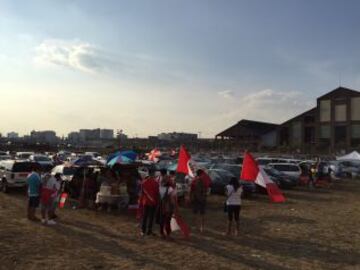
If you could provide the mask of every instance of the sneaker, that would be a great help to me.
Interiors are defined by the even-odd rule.
[[[41,219],[41,223],[45,225],[48,223],[46,219]]]
[[[50,220],[46,223],[49,225],[56,225],[57,224],[54,220]]]

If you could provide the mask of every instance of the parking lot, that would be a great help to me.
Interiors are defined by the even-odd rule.
[[[0,194],[0,258],[2,263],[0,269],[177,269],[300,269],[360,269],[360,234],[359,230],[360,218],[360,180],[346,180],[336,183],[329,189],[308,190],[307,188],[298,188],[284,192],[288,202],[281,204],[270,204],[266,196],[256,194],[257,198],[244,200],[243,204],[240,236],[236,238],[226,237],[222,234],[225,229],[226,219],[222,209],[224,197],[210,196],[207,217],[207,227],[203,236],[194,231],[189,240],[183,240],[180,235],[174,235],[175,241],[171,242],[164,241],[159,238],[147,238],[143,239],[138,236],[135,218],[126,214],[97,212],[89,210],[74,210],[70,208],[59,211],[60,219],[58,225],[51,227],[30,222],[25,218],[26,198],[22,192],[7,194]],[[189,209],[182,209],[183,217],[192,225],[192,217]]]

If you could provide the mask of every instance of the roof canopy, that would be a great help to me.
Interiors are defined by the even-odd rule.
[[[360,154],[356,151],[354,151],[350,153],[341,157],[338,157],[337,160],[360,160]]]

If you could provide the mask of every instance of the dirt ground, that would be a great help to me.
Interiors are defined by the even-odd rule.
[[[301,187],[285,193],[288,202],[281,204],[270,204],[266,196],[259,195],[255,198],[243,201],[241,228],[241,235],[237,238],[223,236],[227,219],[222,211],[224,198],[215,196],[209,198],[206,232],[202,235],[194,231],[189,240],[183,240],[180,235],[176,234],[172,243],[156,238],[139,238],[134,217],[124,214],[97,212],[89,210],[74,210],[70,208],[59,211],[60,219],[56,226],[50,227],[27,221],[25,214],[26,199],[23,193],[0,194],[0,269],[157,269],[262,269],[266,270],[309,269],[360,269],[360,180],[349,180],[336,183],[329,189],[318,189],[311,191]],[[183,215],[190,225],[194,225],[189,209],[182,209]]]

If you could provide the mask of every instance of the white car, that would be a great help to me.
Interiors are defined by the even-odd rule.
[[[30,172],[33,170],[34,166],[41,166],[34,162],[29,161],[13,160],[4,160],[0,162],[0,189],[5,193],[9,192],[9,188],[17,188],[26,187],[27,183],[27,178]]]
[[[41,165],[42,168],[46,171],[50,171],[53,167],[54,166],[53,162],[48,156],[40,154],[34,154],[29,157],[29,160],[32,161],[36,162]]]
[[[290,163],[271,163],[267,166],[273,168],[289,176],[298,177],[300,177],[301,173],[301,169],[298,165]]]
[[[52,169],[51,174],[52,175],[60,174],[63,181],[67,181],[68,182],[72,180],[76,170],[76,168],[64,165],[59,165],[57,166],[56,166]]]
[[[15,156],[15,159],[20,160],[29,160],[30,156],[36,154],[33,152],[17,152]]]
[[[6,160],[11,159],[11,157],[7,152],[1,151],[0,152],[0,160]]]

